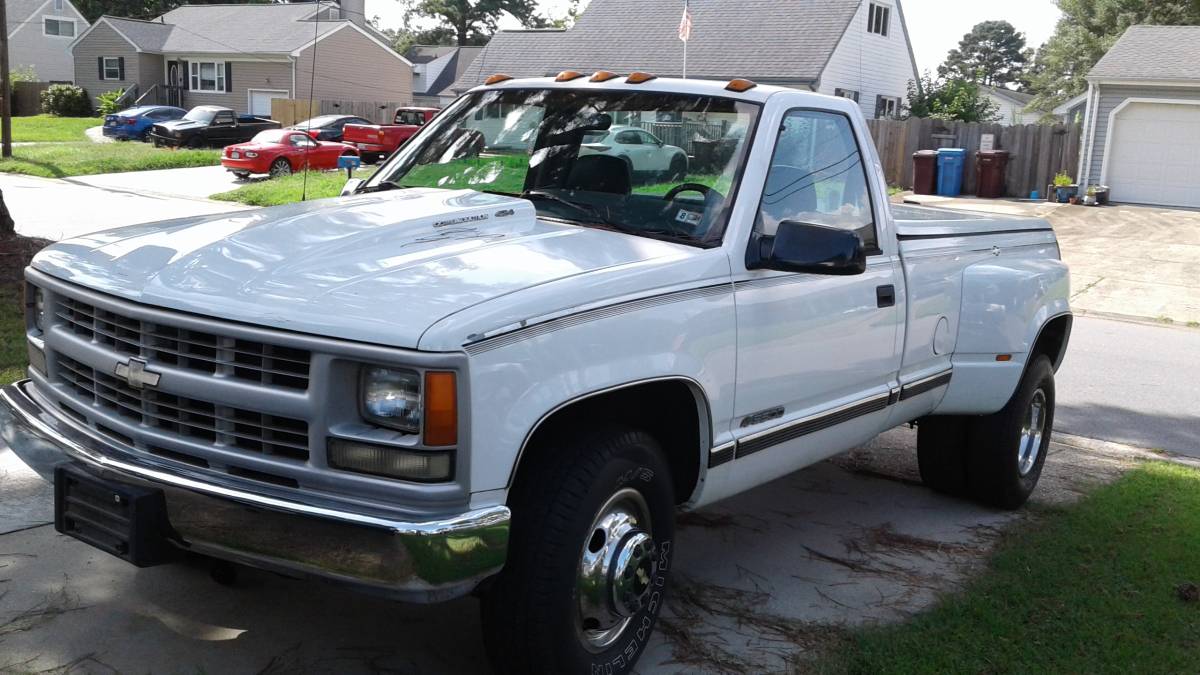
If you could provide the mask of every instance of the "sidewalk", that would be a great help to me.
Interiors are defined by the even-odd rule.
[[[242,210],[248,208],[234,203],[218,202],[194,196],[158,194],[148,192],[97,187],[111,179],[103,175],[59,180],[12,174],[0,174],[0,190],[16,224],[17,232],[22,235],[57,240],[92,232],[131,224]],[[115,181],[137,180],[133,178],[120,178]],[[187,181],[180,179],[179,184],[185,188]],[[126,174],[112,174],[108,176],[126,176]]]

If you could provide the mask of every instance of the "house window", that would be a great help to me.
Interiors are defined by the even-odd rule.
[[[71,38],[75,37],[75,26],[74,21],[66,19],[52,18],[44,18],[44,34],[48,36],[70,37]]]
[[[121,80],[122,76],[121,59],[118,57],[103,57],[102,62],[102,80]]]
[[[834,96],[838,97],[850,99],[857,103],[860,99],[860,95],[858,91],[842,89],[843,88],[836,88]]]
[[[64,0],[54,0],[53,7],[54,11],[62,11],[64,7]]]
[[[226,62],[189,62],[190,76],[190,91],[199,92],[227,92],[225,79],[226,73]]]
[[[868,24],[868,32],[880,35],[885,37],[888,35],[890,23],[890,7],[884,6],[872,2],[869,7]]]
[[[897,97],[885,96],[877,96],[875,118],[895,118],[899,117],[901,99]]]

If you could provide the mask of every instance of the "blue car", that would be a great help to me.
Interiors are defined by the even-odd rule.
[[[186,115],[187,111],[176,107],[155,105],[134,107],[106,116],[102,131],[103,135],[121,140],[146,140],[151,127],[156,123],[179,119]]]

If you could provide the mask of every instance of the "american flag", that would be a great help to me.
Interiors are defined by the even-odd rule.
[[[679,39],[684,42],[689,42],[693,25],[692,15],[690,11],[690,4],[689,0],[684,0],[684,10],[678,30]]]

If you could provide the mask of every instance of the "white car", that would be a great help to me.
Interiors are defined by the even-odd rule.
[[[666,144],[654,135],[638,127],[628,126],[613,126],[607,130],[586,132],[579,155],[596,154],[608,154],[625,159],[634,177],[647,180],[662,179],[680,181],[687,176],[689,165],[688,155],[682,148]]]
[[[629,673],[653,632],[683,540],[675,538],[674,512],[703,507],[861,445],[885,430],[916,420],[920,475],[935,490],[1006,509],[1022,505],[1038,482],[1054,425],[1054,378],[1070,336],[1069,278],[1050,225],[1041,220],[890,206],[883,172],[860,108],[853,101],[753,83],[610,77],[604,72],[584,81],[490,79],[435,117],[366,182],[350,180],[343,198],[127,227],[59,242],[38,253],[26,273],[28,379],[0,389],[0,434],[17,455],[55,485],[57,529],[142,567],[170,561],[181,551],[297,575],[315,576],[404,600],[433,603],[478,592],[490,662],[505,673]],[[638,191],[617,152],[626,133],[642,138],[640,167],[669,167],[679,155],[634,127],[609,128],[612,115],[683,110],[686,123],[725,129],[714,181]],[[534,116],[541,120],[528,152],[494,153],[496,136]],[[490,106],[509,111],[493,130],[473,126]],[[581,144],[610,149],[580,155]]]

